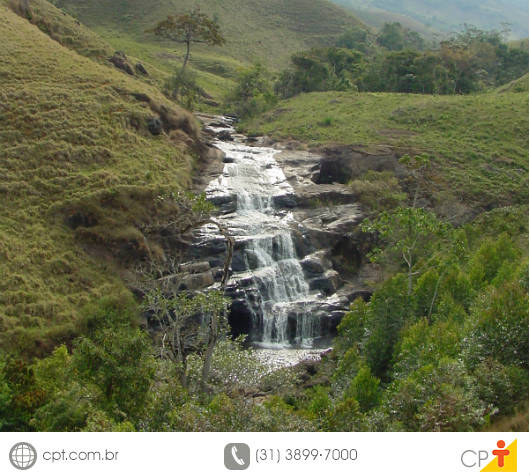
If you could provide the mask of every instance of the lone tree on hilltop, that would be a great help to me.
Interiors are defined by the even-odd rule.
[[[169,16],[164,20],[158,23],[152,31],[157,35],[186,45],[186,53],[181,70],[181,74],[183,74],[188,62],[192,43],[203,43],[212,46],[225,44],[226,40],[222,35],[218,23],[196,8],[196,9],[180,15],[174,16]]]

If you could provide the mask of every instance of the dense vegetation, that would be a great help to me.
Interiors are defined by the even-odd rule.
[[[153,358],[152,343],[138,327],[136,304],[129,299],[107,299],[90,308],[79,322],[81,337],[75,341],[71,354],[64,345],[55,349],[52,355],[30,365],[18,359],[5,358],[0,365],[0,427],[4,430],[200,430],[233,431],[270,430],[384,431],[388,430],[455,431],[480,430],[505,415],[503,430],[525,430],[524,410],[528,395],[528,259],[521,247],[525,209],[512,207],[496,210],[459,229],[448,227],[426,211],[404,207],[366,224],[366,232],[381,231],[385,266],[398,271],[375,291],[369,303],[357,299],[340,325],[333,354],[325,359],[311,381],[295,368],[268,373],[249,350],[244,350],[225,333],[216,346],[206,393],[201,383],[203,363],[200,352],[191,352],[186,361],[186,379],[182,380],[182,366],[167,358]],[[414,284],[410,288],[406,274],[399,272],[402,248],[414,256]],[[410,227],[422,237],[411,247]],[[261,403],[246,395],[269,394]]]
[[[335,48],[317,49],[293,55],[291,59],[291,68],[282,73],[276,85],[277,91],[284,99],[303,92],[356,89],[362,91],[373,91],[439,94],[465,94],[504,84],[520,77],[528,71],[528,50],[510,47],[496,31],[487,32],[471,27],[449,39],[442,41],[437,49],[424,51],[425,44],[418,35],[414,36],[398,23],[386,24],[378,36],[373,39],[361,30],[350,30],[339,39]]]
[[[201,195],[186,193],[204,151],[195,119],[160,91],[181,59],[146,31],[170,13],[171,2],[159,1],[155,8],[141,0],[110,4],[94,0],[81,10],[77,2],[57,0],[52,3],[72,11],[103,35],[104,39],[46,1],[34,0],[31,11],[20,10],[20,1],[0,0],[0,34],[5,41],[0,54],[0,192],[3,204],[0,223],[0,419],[0,430],[79,431],[321,431],[419,431],[528,430],[528,74],[520,45],[507,45],[498,33],[468,29],[433,50],[415,32],[390,22],[376,35],[327,2],[275,2],[264,7],[261,2],[246,2],[253,11],[241,10],[241,2],[200,2],[227,36],[226,57],[201,49],[191,55],[192,83],[226,101],[223,108],[246,119],[239,126],[248,133],[300,141],[311,147],[357,148],[373,153],[392,150],[404,172],[400,175],[372,170],[349,180],[366,217],[359,230],[371,249],[367,258],[379,271],[370,300],[357,299],[339,325],[333,351],[316,362],[274,371],[262,364],[241,338],[233,340],[227,319],[228,302],[220,291],[192,293],[180,291],[178,256],[169,254],[166,239],[175,247],[184,231],[211,221],[212,208]],[[149,75],[125,74],[106,61],[114,53],[109,43],[147,61]],[[292,54],[291,66],[277,76],[261,65],[239,70],[258,50],[268,66],[284,67]]]

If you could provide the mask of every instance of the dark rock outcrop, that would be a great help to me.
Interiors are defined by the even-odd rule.
[[[115,67],[121,70],[130,75],[134,76],[134,71],[124,52],[116,51],[112,57],[108,59]]]
[[[218,139],[224,141],[232,141],[234,140],[232,136],[228,131],[225,130],[218,133],[217,136]]]
[[[150,75],[148,73],[148,72],[142,63],[136,63],[135,67],[135,71],[140,74],[146,76]]]
[[[362,149],[349,146],[336,146],[332,147],[324,147],[314,151],[321,157],[318,172],[314,174],[312,178],[315,183],[320,184],[340,183],[344,184],[353,179],[359,178],[369,170],[378,171],[393,171],[398,177],[407,175],[406,168],[399,164],[398,157],[394,151],[385,147],[379,147],[369,151]]]
[[[163,125],[161,120],[157,117],[152,117],[154,118],[149,119],[147,125],[148,129],[152,135],[160,135],[163,131]]]

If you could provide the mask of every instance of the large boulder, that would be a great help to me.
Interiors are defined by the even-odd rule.
[[[311,278],[316,276],[322,274],[331,268],[331,262],[329,259],[328,254],[329,254],[328,250],[324,249],[305,256],[300,262],[306,276],[306,277]]]
[[[209,287],[214,284],[214,278],[211,270],[202,273],[194,274],[190,274],[183,276],[179,288],[182,290],[202,290]]]

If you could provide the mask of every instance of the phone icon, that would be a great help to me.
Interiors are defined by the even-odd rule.
[[[250,464],[250,449],[248,445],[243,443],[230,443],[225,446],[224,453],[224,463],[226,468],[230,470],[244,470],[248,468]]]
[[[233,445],[231,451],[233,458],[237,464],[242,466],[245,465],[245,461],[237,456],[237,446],[235,445]]]

